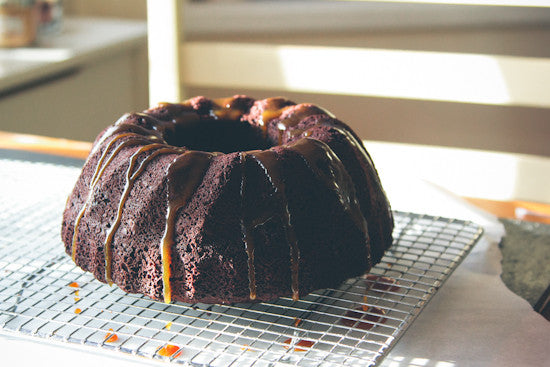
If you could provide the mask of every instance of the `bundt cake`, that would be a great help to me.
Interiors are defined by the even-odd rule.
[[[163,103],[142,113],[127,114],[99,134],[67,203],[63,216],[62,237],[66,251],[83,270],[91,272],[100,281],[117,285],[126,292],[144,294],[156,300],[210,303],[228,303],[272,300],[282,296],[291,296],[295,300],[317,289],[337,286],[348,278],[363,274],[379,261],[392,242],[393,217],[373,163],[358,137],[348,127],[322,108],[309,104],[296,104],[284,98],[256,100],[243,95],[224,99],[194,98],[178,104]]]

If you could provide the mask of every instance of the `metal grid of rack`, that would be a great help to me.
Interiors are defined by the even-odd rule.
[[[60,219],[66,197],[79,172],[78,168],[47,163],[0,159],[0,170],[4,176],[0,183],[0,284],[0,331],[41,337],[45,341],[57,341],[98,347],[98,351],[106,349],[179,364],[221,366],[297,365],[302,366],[351,365],[375,365],[387,353],[480,237],[481,229],[475,224],[458,220],[395,212],[394,245],[370,274],[346,281],[338,288],[317,291],[298,301],[282,298],[272,303],[217,305],[175,303],[170,305],[153,301],[143,296],[126,294],[119,289],[99,282],[76,267],[64,252],[59,236]]]

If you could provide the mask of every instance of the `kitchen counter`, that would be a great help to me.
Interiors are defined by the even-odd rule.
[[[63,29],[60,34],[39,38],[34,46],[19,48],[0,48],[0,95],[7,93],[11,90],[66,72],[85,63],[92,63],[98,58],[114,52],[118,53],[137,46],[144,42],[146,38],[146,22],[115,19],[93,18],[68,18],[63,20]]]
[[[484,236],[453,274],[439,290],[382,363],[384,367],[397,366],[541,366],[550,364],[550,351],[547,344],[550,339],[550,323],[532,309],[528,302],[511,292],[500,279],[501,268],[500,263],[501,255],[497,245],[504,234],[503,227],[494,216],[477,208],[470,203],[430,183],[409,177],[405,180],[389,166],[381,164],[378,168],[393,209],[471,220],[485,228]],[[122,366],[155,365],[159,363],[139,358],[126,357],[111,351],[102,351],[98,354],[97,349],[45,342],[39,339],[0,334],[0,353],[9,365],[45,365],[72,366],[75,362],[82,366],[95,366],[99,363],[116,364]],[[39,142],[46,146],[56,143],[66,151],[73,149],[73,157],[84,157],[90,144],[19,136],[14,144],[14,135],[0,135],[0,147],[15,148],[25,146],[28,151]],[[384,161],[377,159],[375,148],[371,153],[375,162]],[[5,145],[11,139],[12,145]]]
[[[114,121],[126,111],[139,111],[148,107],[147,37],[146,22],[100,18],[68,18],[63,21],[62,30],[57,34],[39,39],[34,46],[0,50],[0,130],[91,141],[104,126],[106,121]]]

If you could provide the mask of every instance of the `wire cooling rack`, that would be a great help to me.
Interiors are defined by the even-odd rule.
[[[0,158],[0,210],[0,331],[43,338],[45,342],[54,341],[98,347],[98,352],[106,349],[184,365],[235,366],[292,365],[302,366],[359,365],[375,365],[387,353],[480,237],[481,229],[476,225],[464,221],[397,212],[394,245],[369,275],[348,280],[338,288],[317,291],[296,302],[284,297],[272,303],[221,305],[189,304],[179,303],[167,305],[142,296],[126,294],[116,287],[109,287],[76,267],[64,253],[59,234],[61,217],[66,198],[79,172],[78,168],[64,165]]]

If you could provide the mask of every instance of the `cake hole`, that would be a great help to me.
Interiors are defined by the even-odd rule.
[[[228,153],[253,150],[264,150],[273,146],[264,136],[264,132],[260,128],[252,126],[246,122],[229,120],[203,120],[195,123],[179,124],[174,124],[173,129],[167,129],[164,134],[164,138],[168,144],[173,146],[184,147],[188,149],[209,152],[217,152]]]

